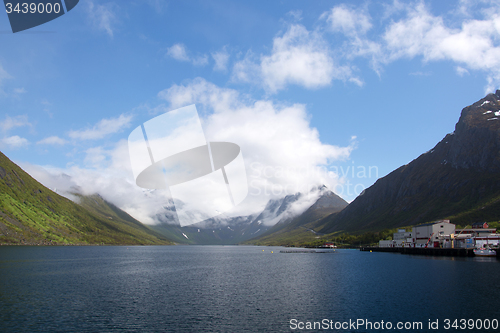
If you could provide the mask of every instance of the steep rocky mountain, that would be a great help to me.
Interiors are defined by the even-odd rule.
[[[0,244],[30,244],[34,245],[75,244],[172,244],[168,239],[144,225],[98,195],[84,196],[74,193],[80,203],[79,205],[47,188],[34,179],[0,152]]]
[[[291,245],[296,243],[296,241],[303,241],[307,239],[311,239],[322,234],[315,230],[316,224],[324,217],[341,211],[348,206],[348,203],[323,185],[316,189],[320,193],[319,197],[312,206],[311,206],[301,214],[281,220],[266,232],[246,242],[251,244],[272,245]]]
[[[379,180],[338,214],[333,214],[319,221],[317,230],[326,233],[341,231],[364,231],[412,225],[443,218],[450,218],[451,222],[464,225],[479,221],[499,221],[500,214],[500,90],[461,110],[463,111],[453,133],[447,135],[433,148],[408,164],[400,167]]]
[[[290,225],[292,229],[298,228],[302,231],[307,229],[299,228],[311,218],[316,220],[333,212],[339,211],[348,204],[324,186],[314,188],[308,193],[298,193],[281,198],[269,200],[262,212],[253,215],[230,218],[216,218],[207,220],[194,225],[183,227],[177,225],[162,223],[151,227],[155,230],[169,236],[169,238],[181,243],[198,244],[237,244],[266,235],[271,231],[277,232]],[[296,219],[303,214],[303,219]]]

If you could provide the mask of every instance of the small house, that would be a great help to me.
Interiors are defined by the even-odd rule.
[[[484,222],[477,222],[472,224],[472,229],[488,229],[489,227],[488,223]]]

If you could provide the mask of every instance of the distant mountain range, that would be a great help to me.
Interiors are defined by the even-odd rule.
[[[321,195],[318,200],[303,213],[280,221],[259,237],[250,240],[246,243],[265,245],[272,245],[276,244],[283,245],[290,245],[308,240],[324,234],[315,230],[315,224],[323,218],[341,211],[348,206],[347,202],[329,190],[324,186],[319,188]]]
[[[193,244],[237,244],[261,237],[265,237],[268,233],[283,230],[288,230],[286,226],[300,226],[310,218],[318,219],[331,213],[341,211],[348,203],[323,186],[313,188],[309,193],[298,193],[277,199],[271,199],[262,212],[247,216],[235,217],[220,217],[207,220],[194,225],[183,227],[169,223],[161,223],[150,227],[177,242]],[[309,203],[310,198],[313,205],[301,208],[296,207]],[[298,215],[304,218],[297,220]]]
[[[79,205],[47,188],[34,179],[0,152],[0,244],[38,245],[103,244],[121,244],[125,245],[154,244],[173,244],[166,237],[150,229],[98,195],[86,196],[74,193]]]

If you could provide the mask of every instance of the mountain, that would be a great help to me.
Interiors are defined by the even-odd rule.
[[[353,232],[378,230],[412,225],[449,217],[452,223],[464,225],[479,221],[499,221],[500,214],[500,90],[461,110],[463,111],[453,133],[447,135],[432,149],[406,165],[402,166],[379,180],[365,191],[340,213],[330,215],[319,222],[319,230],[324,233],[343,231]]]
[[[77,244],[172,244],[166,237],[155,232],[112,204],[106,201],[98,195],[86,196],[75,193],[74,195],[81,204],[77,204],[45,187],[34,179],[0,152],[0,244],[29,244],[34,245]]]
[[[227,217],[221,216],[209,219],[189,226],[181,227],[177,224],[173,224],[168,222],[155,225],[151,227],[158,232],[180,243],[211,245],[223,245],[238,244],[263,234],[277,222],[289,218],[293,215],[292,206],[302,195],[298,193],[293,195],[288,195],[282,198],[274,199],[269,200],[266,206],[262,212],[246,216],[232,217]],[[170,212],[166,212],[167,219],[157,218],[158,221],[167,220],[170,216]]]
[[[238,244],[263,232],[269,228],[263,225],[262,222],[255,220],[255,215],[227,218],[212,219],[193,225],[182,227],[173,224],[163,223],[151,226],[151,228],[160,233],[179,243],[191,244],[214,245],[227,245]]]
[[[323,185],[315,189],[319,195],[318,199],[306,210],[301,214],[282,219],[266,232],[259,236],[249,240],[247,243],[261,245],[294,245],[307,240],[311,240],[323,234],[316,231],[316,224],[324,217],[341,211],[348,206],[348,203]]]
[[[226,245],[244,243],[251,239],[257,239],[261,236],[268,235],[270,230],[278,231],[286,227],[290,224],[296,228],[313,219],[318,219],[345,207],[347,203],[324,186],[313,188],[309,193],[298,193],[280,198],[269,200],[262,212],[248,216],[232,217],[222,217],[214,218],[186,227],[166,223],[162,223],[151,227],[157,231],[180,243],[197,244],[221,244]],[[305,214],[303,219],[296,219],[300,214]],[[300,227],[301,232],[307,230]]]

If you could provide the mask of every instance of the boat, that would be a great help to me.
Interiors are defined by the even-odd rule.
[[[487,247],[483,247],[475,249],[474,250],[474,254],[475,256],[488,257],[492,257],[496,256],[496,251],[491,249],[489,246],[485,246]]]

